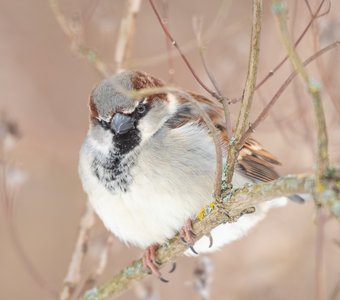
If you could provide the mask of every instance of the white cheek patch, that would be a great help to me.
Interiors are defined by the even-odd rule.
[[[109,152],[112,147],[112,139],[113,135],[112,134],[109,130],[105,130],[99,126],[91,126],[88,134],[92,137],[89,139],[90,143],[90,146],[97,151],[102,153],[105,154],[109,153]]]
[[[142,142],[146,141],[149,138],[163,125],[162,119],[161,112],[157,113],[157,112],[151,110],[148,114],[139,121],[138,128],[141,134],[142,138]]]
[[[158,103],[150,109],[150,111],[139,121],[138,128],[140,130],[142,137],[142,142],[146,141],[149,138],[157,132],[172,115],[176,112],[177,108],[177,101],[176,97],[172,94],[168,94],[168,103]]]

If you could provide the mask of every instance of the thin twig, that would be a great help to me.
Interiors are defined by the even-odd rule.
[[[72,50],[84,58],[94,66],[99,73],[105,77],[108,77],[112,72],[108,66],[104,63],[98,55],[83,42],[83,39],[79,32],[73,28],[72,29],[71,23],[65,16],[62,12],[60,7],[59,0],[49,0],[50,6],[53,13],[60,27],[66,36],[70,41]]]
[[[336,96],[332,93],[332,89],[329,80],[331,76],[326,72],[324,64],[322,59],[318,59],[317,61],[316,59],[316,65],[323,83],[331,101],[332,101],[334,107],[339,115],[340,115],[340,106],[339,101],[338,101]],[[313,43],[314,51],[318,51],[320,48],[320,44],[319,27],[318,22],[313,22],[312,30],[313,32]],[[311,15],[312,15],[312,10],[308,0],[305,0],[306,5]],[[322,15],[328,14],[330,11],[331,6],[331,2],[329,0],[329,9],[325,11]]]
[[[102,250],[100,257],[99,255],[99,260],[97,268],[95,270],[95,274],[94,278],[98,278],[104,271],[107,265],[109,257],[109,252],[113,242],[113,237],[110,233],[109,236],[107,238],[105,245]]]
[[[100,254],[98,256],[98,261],[97,266],[84,282],[82,286],[78,285],[77,289],[81,291],[81,292],[74,293],[78,295],[82,294],[87,290],[91,288],[96,285],[96,282],[99,276],[103,274],[107,265],[109,258],[109,253],[113,240],[113,235],[110,233],[108,233],[108,236],[105,242],[105,245],[102,246],[100,250]]]
[[[279,0],[273,0],[273,10],[278,23],[280,36],[288,54],[290,60],[295,69],[304,80],[307,86],[313,101],[315,116],[317,123],[317,141],[318,145],[317,147],[318,153],[317,157],[316,170],[319,180],[319,184],[316,190],[317,193],[322,192],[322,178],[326,171],[329,163],[328,152],[328,142],[327,131],[324,112],[322,102],[321,103],[320,87],[319,83],[312,79],[307,72],[297,53],[296,53],[294,45],[293,45],[289,36],[286,21],[286,9],[284,3]]]
[[[280,119],[276,114],[273,110],[270,116],[273,121],[273,122],[277,128],[277,132],[282,136],[283,140],[284,140],[287,142],[289,141],[289,137],[287,134],[287,129],[290,129],[292,132],[292,122],[284,122],[280,121]],[[262,93],[260,89],[257,93],[257,95],[259,99],[264,105],[265,106],[267,101],[266,101],[264,95],[263,97]]]
[[[134,293],[139,300],[160,300],[158,289],[155,288],[155,284],[150,283],[146,283],[136,282],[136,284],[134,286]]]
[[[274,105],[293,79],[297,76],[297,71],[293,71],[287,78],[275,94],[267,105],[262,111],[256,119],[249,127],[243,136],[241,142],[243,143],[254,131],[261,122],[268,116],[269,112]],[[318,57],[340,45],[340,41],[337,41],[323,48],[319,51],[311,56],[303,62],[303,66],[306,66],[313,61]]]
[[[171,43],[176,49],[180,55],[186,65],[196,80],[201,86],[203,88],[212,96],[217,99],[219,99],[217,94],[212,90],[205,85],[205,84],[199,77],[193,68],[184,54],[176,41],[172,36],[169,30],[166,25],[163,21],[155,5],[154,4],[153,0],[149,0],[149,1],[154,12],[166,36],[170,41]]]
[[[128,0],[127,3],[126,15],[121,21],[120,28],[116,45],[115,54],[116,72],[120,72],[125,69],[127,60],[128,60],[131,49],[134,34],[136,26],[136,18],[140,9],[141,4],[141,0]]]
[[[250,48],[249,59],[249,63],[246,81],[242,98],[242,103],[237,121],[237,123],[234,136],[237,142],[240,139],[244,132],[248,122],[248,119],[253,97],[254,90],[256,82],[257,73],[259,57],[260,47],[260,38],[262,18],[262,1],[254,0],[253,3],[253,23],[252,27]]]
[[[193,239],[198,240],[217,226],[225,222],[235,222],[246,211],[258,204],[271,199],[278,197],[301,193],[313,193],[316,179],[314,174],[305,175],[292,175],[280,178],[271,182],[245,186],[228,194],[222,203],[224,210],[228,212],[228,218],[220,209],[215,209],[202,220],[194,220],[193,227],[196,237]],[[141,258],[126,267],[109,281],[101,286],[92,289],[88,291],[82,296],[81,300],[104,300],[110,297],[116,297],[132,287],[135,282],[144,278],[149,274],[145,271]],[[162,268],[166,263],[172,262],[187,250],[187,245],[183,243],[178,235],[166,244],[160,247],[156,254]],[[325,191],[330,191],[326,194],[332,196],[323,202],[323,206],[331,208],[340,204],[339,190],[335,187],[340,183],[340,168],[333,170],[325,180]],[[340,211],[333,211],[338,214],[336,215],[340,221]]]
[[[227,40],[229,36],[233,35],[239,31],[247,21],[246,17],[241,16],[237,21],[231,24],[226,28],[221,25],[224,19],[226,18],[229,6],[234,2],[230,0],[222,0],[220,5],[217,10],[217,14],[212,18],[213,22],[203,34],[204,40],[208,43],[212,42],[213,39],[219,38],[219,39],[223,38]],[[164,62],[168,59],[168,53],[163,53],[158,55],[153,55],[150,57],[144,57],[134,61],[133,65],[138,68],[142,68],[146,66],[150,67],[150,66],[162,64]],[[195,49],[197,44],[196,39],[192,39],[181,45],[181,49],[183,53],[185,53]],[[174,59],[181,55],[177,52],[173,52]]]
[[[223,104],[224,114],[226,125],[227,135],[229,139],[232,135],[232,129],[230,113],[228,100],[226,96],[224,96],[212,72],[210,71],[204,52],[205,49],[203,40],[202,39],[202,21],[200,21],[196,18],[195,20],[194,18],[194,29],[198,45],[199,54],[204,68],[207,75],[210,81],[215,89],[215,91],[219,97],[219,101]]]
[[[81,279],[81,275],[83,262],[86,254],[88,246],[89,234],[91,230],[94,225],[95,218],[94,217],[94,211],[88,202],[86,209],[81,219],[79,232],[76,244],[68,270],[67,274],[65,278],[62,290],[60,294],[60,300],[65,300],[72,299],[77,286]]]
[[[331,1],[329,0],[328,3],[328,7],[325,11],[325,12],[322,13],[317,15],[316,18],[320,18],[328,14],[329,14],[329,13],[331,9]],[[312,9],[311,7],[308,0],[304,0],[305,3],[311,15],[312,17],[313,15]]]
[[[203,255],[199,257],[197,266],[195,268],[193,274],[193,283],[194,289],[195,289],[202,300],[209,300],[210,296],[210,291],[212,279],[211,273],[213,272],[213,268],[214,268],[212,260],[209,256],[205,255]]]
[[[83,20],[84,24],[87,24],[91,19],[94,13],[97,8],[100,1],[101,0],[94,0],[92,1],[91,1],[84,11],[82,11],[80,15],[81,15],[81,19]]]
[[[322,0],[319,5],[317,9],[313,15],[312,16],[309,22],[300,35],[294,44],[294,47],[297,47],[302,40],[303,38],[314,21],[318,16],[319,13],[325,1],[326,0]],[[259,89],[267,80],[275,74],[288,59],[288,55],[287,55],[279,62],[277,66],[273,69],[256,85],[255,90]]]
[[[225,176],[226,185],[231,189],[231,184],[238,152],[242,145],[240,142],[248,123],[249,114],[253,98],[257,75],[260,47],[261,26],[262,20],[262,0],[253,0],[253,12],[251,36],[248,67],[247,76],[242,97],[242,102],[239,114],[237,119],[237,123],[234,135],[229,141],[227,162],[227,166]]]
[[[215,91],[219,98],[219,101],[222,103],[223,107],[226,125],[227,134],[228,140],[232,135],[232,128],[230,115],[229,106],[227,99],[222,93],[221,89],[220,89],[214,76],[210,71],[208,67],[206,59],[204,53],[204,48],[202,38],[202,23],[198,23],[198,21],[196,18],[196,23],[194,20],[194,30],[196,35],[199,51],[200,56],[205,70],[211,82],[215,89]],[[218,200],[221,196],[220,194],[221,190],[223,166],[222,161],[222,156],[221,158],[216,166],[216,174],[215,190],[214,195]]]
[[[303,92],[298,85],[298,81],[293,81],[292,86],[292,90],[295,97],[295,102],[297,106],[299,119],[302,124],[302,127],[304,131],[304,135],[305,139],[309,145],[310,147],[308,148],[313,149],[314,145],[314,143],[312,133],[310,129],[309,123],[306,115],[306,111],[304,103],[302,94]]]

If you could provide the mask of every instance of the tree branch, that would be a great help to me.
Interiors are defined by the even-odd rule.
[[[215,227],[226,222],[234,222],[251,208],[262,202],[278,197],[301,193],[313,193],[316,182],[316,178],[314,174],[301,174],[283,177],[271,182],[249,185],[233,191],[226,196],[221,204],[223,207],[223,211],[228,211],[228,217],[219,209],[214,209],[202,220],[196,219],[193,223],[194,231],[196,235],[195,240],[199,239],[210,232]],[[103,300],[109,297],[116,297],[128,289],[132,287],[133,283],[146,277],[149,274],[144,270],[142,260],[139,259],[128,266],[112,278],[109,282],[88,291],[83,295],[82,300]],[[340,167],[329,169],[323,179],[324,191],[321,195],[323,200],[321,204],[326,207],[340,220],[340,190],[336,187],[340,185]],[[157,257],[161,264],[161,267],[168,263],[173,261],[184,253],[187,249],[187,245],[183,243],[178,235],[177,235],[166,244],[161,246],[157,253]]]
[[[273,0],[273,11],[278,23],[280,36],[288,54],[288,56],[294,68],[304,80],[306,84],[313,101],[315,116],[317,123],[317,155],[316,172],[319,179],[319,183],[316,188],[317,193],[321,192],[323,188],[321,181],[323,175],[327,169],[329,164],[328,151],[328,140],[326,124],[323,106],[321,100],[320,90],[321,88],[319,83],[317,82],[309,75],[300,59],[290,38],[287,27],[286,20],[286,8],[284,3],[279,0]]]
[[[225,180],[226,184],[230,189],[235,165],[239,150],[241,147],[240,141],[242,141],[242,136],[248,123],[249,114],[252,102],[256,82],[258,65],[260,48],[261,25],[262,21],[262,0],[253,0],[253,18],[251,36],[249,59],[247,76],[242,97],[242,102],[237,121],[235,132],[233,137],[230,137],[229,141],[227,161],[227,166],[225,174]]]

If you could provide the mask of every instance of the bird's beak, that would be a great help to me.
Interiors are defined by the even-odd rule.
[[[116,113],[112,119],[111,122],[111,130],[113,130],[115,134],[122,135],[126,133],[134,127],[135,120],[133,117],[118,113]]]

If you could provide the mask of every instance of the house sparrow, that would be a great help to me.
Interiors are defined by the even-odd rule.
[[[168,93],[153,95],[136,100],[128,96],[127,91],[164,86],[162,81],[150,75],[136,71],[125,71],[102,81],[94,88],[90,97],[90,127],[80,152],[79,173],[84,188],[94,209],[107,228],[121,240],[128,244],[132,244],[146,249],[143,258],[144,265],[161,278],[161,275],[154,263],[157,245],[162,244],[178,233],[193,247],[191,221],[201,209],[213,201],[212,195],[214,182],[215,164],[215,150],[212,138],[197,108],[184,98]],[[269,181],[279,177],[273,167],[280,162],[253,139],[248,139],[240,152],[232,183],[234,187],[240,187],[247,183]],[[205,236],[194,244],[194,251],[203,252],[212,251],[227,243],[240,238],[254,225],[264,217],[269,208],[284,204],[287,199],[276,199],[257,206],[255,213],[242,216],[237,222],[220,225],[211,232],[214,242],[212,247]],[[227,147],[227,139],[222,110],[220,104],[197,94],[190,93],[210,117],[221,134],[222,147]]]

